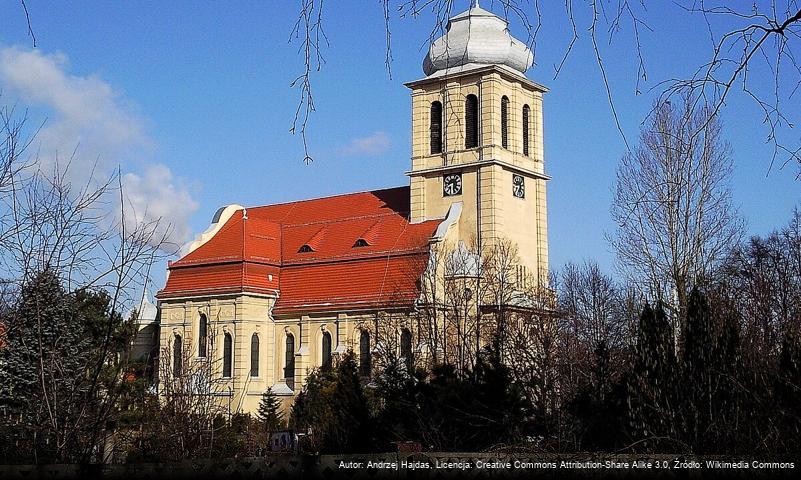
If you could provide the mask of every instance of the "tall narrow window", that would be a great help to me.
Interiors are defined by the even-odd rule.
[[[529,155],[529,131],[530,113],[530,109],[528,105],[523,106],[522,116],[523,142],[523,154],[527,156]]]
[[[251,362],[250,377],[259,377],[259,339],[258,335],[254,333],[251,339]]]
[[[294,336],[288,333],[286,337],[285,356],[285,361],[284,376],[285,382],[289,388],[294,390],[295,365],[294,344]]]
[[[412,337],[411,333],[408,329],[404,329],[401,331],[400,346],[400,354],[408,370],[410,371],[413,365],[412,342]]]
[[[508,149],[508,110],[509,100],[507,96],[503,96],[501,100],[501,133],[502,147]]]
[[[322,341],[322,359],[321,366],[323,370],[328,370],[331,368],[332,360],[331,355],[332,339],[330,333],[326,332],[323,332]]]
[[[174,339],[173,348],[173,374],[176,376],[180,376],[182,372],[182,339],[180,335],[175,335]]]
[[[474,148],[478,146],[478,99],[475,95],[471,94],[466,97],[465,110],[465,148]]]
[[[232,337],[230,333],[225,333],[224,338],[223,361],[223,377],[230,378],[232,375]]]
[[[442,152],[442,105],[440,101],[436,101],[431,103],[430,114],[430,146],[431,154],[437,154]]]
[[[360,335],[359,350],[359,356],[360,374],[364,377],[369,377],[371,373],[370,333],[366,330],[362,330]]]
[[[198,338],[198,357],[207,357],[207,337],[208,323],[207,318],[205,314],[201,314],[199,319]]]

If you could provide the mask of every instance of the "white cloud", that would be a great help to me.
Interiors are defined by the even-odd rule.
[[[386,152],[390,145],[390,137],[384,132],[379,131],[365,137],[361,137],[353,139],[346,145],[339,149],[340,154],[349,156],[368,155],[377,155]]]
[[[142,175],[131,173],[124,174],[122,180],[125,195],[126,211],[133,213],[136,222],[148,221],[154,219],[186,219],[197,209],[198,205],[187,190],[178,184],[169,168],[161,164],[153,164],[146,167]],[[175,241],[185,242],[190,236],[191,232],[187,222],[178,222],[172,221],[169,238]]]
[[[144,120],[133,112],[122,95],[98,75],[72,75],[68,73],[68,58],[63,54],[44,54],[38,50],[9,47],[0,49],[0,88],[5,96],[11,95],[24,105],[44,109],[47,113],[47,119],[34,142],[40,167],[45,170],[55,165],[56,159],[62,166],[69,159],[68,180],[82,185],[92,179],[99,180],[112,176],[119,166],[124,173],[123,184],[127,207],[132,208],[125,217],[139,221],[160,220],[163,225],[170,225],[169,241],[179,244],[189,239],[188,217],[196,210],[197,206],[184,182],[175,178],[169,168],[164,165],[145,161],[154,145],[145,132]]]

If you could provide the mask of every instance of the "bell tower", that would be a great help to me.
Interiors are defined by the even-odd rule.
[[[406,84],[412,95],[412,169],[406,173],[410,178],[411,221],[416,222],[445,217],[453,204],[462,203],[455,236],[468,245],[488,245],[499,239],[508,239],[518,245],[521,267],[544,282],[547,278],[548,264],[546,184],[549,178],[544,172],[542,98],[548,89],[526,78],[525,72],[533,63],[533,54],[524,43],[511,36],[505,20],[475,5],[468,10],[451,18],[444,35],[433,42],[422,66],[426,77]]]

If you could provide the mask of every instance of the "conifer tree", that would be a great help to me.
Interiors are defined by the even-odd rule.
[[[263,423],[265,429],[268,433],[282,429],[284,425],[283,413],[280,408],[280,401],[273,391],[271,387],[269,387],[262,395],[257,414],[258,419]]]
[[[383,447],[388,448],[391,443],[400,440],[420,440],[419,435],[416,395],[418,391],[419,379],[410,375],[404,364],[396,356],[384,362],[373,381],[374,388],[368,390],[377,426],[375,430]]]
[[[357,363],[353,351],[348,351],[337,365],[331,400],[332,417],[327,445],[328,449],[338,449],[344,452],[364,452],[370,445],[370,433],[369,428],[370,422],[369,411],[366,398],[362,389]]]
[[[675,396],[676,366],[675,349],[671,326],[660,302],[655,310],[646,304],[641,316],[638,331],[638,340],[632,375],[629,380],[629,404],[630,420],[634,437],[645,440],[654,439],[643,444],[653,447],[658,440],[677,438],[672,417],[677,413]]]
[[[482,352],[474,370],[473,388],[475,392],[475,397],[472,402],[476,414],[475,418],[487,418],[491,420],[480,429],[480,440],[484,445],[477,446],[478,448],[494,444],[512,442],[521,438],[525,411],[522,393],[518,387],[512,380],[509,368],[503,364],[497,342],[494,342]]]
[[[0,408],[12,414],[4,417],[3,421],[14,419],[13,423],[0,426],[11,436],[17,437],[13,444],[28,446],[30,450],[12,450],[6,453],[18,458],[25,457],[63,461],[86,461],[113,409],[113,401],[118,393],[115,387],[121,350],[127,346],[125,323],[120,316],[109,311],[110,298],[102,292],[82,291],[71,295],[65,291],[56,272],[45,269],[23,285],[18,302],[7,316],[8,330],[5,341],[7,346],[0,351]]]
[[[713,333],[712,318],[708,303],[696,286],[690,294],[683,334],[682,371],[683,378],[682,415],[688,443],[696,451],[704,445],[704,435],[712,421],[713,397],[713,349],[716,339]]]

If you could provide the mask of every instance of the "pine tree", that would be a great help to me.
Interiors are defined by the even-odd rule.
[[[281,412],[281,408],[280,401],[270,386],[262,395],[259,406],[257,416],[259,420],[263,423],[266,432],[271,432],[281,430],[284,426],[283,412]]]

